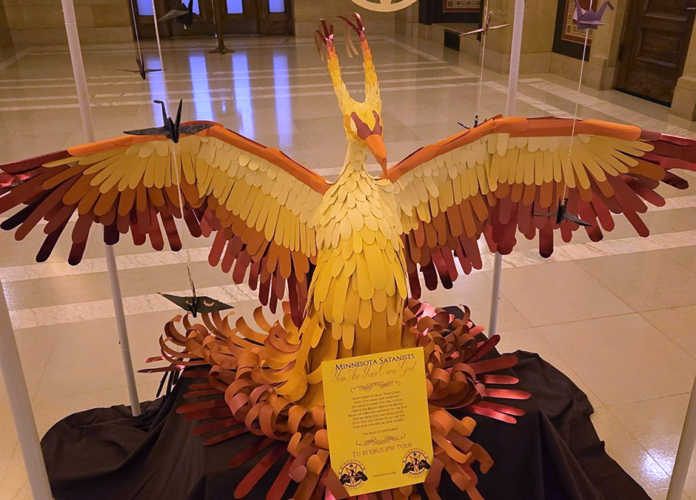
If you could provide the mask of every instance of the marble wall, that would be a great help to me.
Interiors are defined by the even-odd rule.
[[[39,44],[60,44],[67,43],[61,6],[61,0],[2,0],[13,40],[16,45]],[[76,15],[81,41],[85,43],[97,43],[126,42],[132,40],[132,30],[128,2],[124,0],[75,0]]]
[[[13,46],[13,41],[11,35],[9,24],[7,19],[5,10],[2,1],[0,0],[0,50]]]
[[[689,120],[696,121],[696,37],[692,34],[684,70],[684,73],[677,83],[671,108],[672,114]]]
[[[360,8],[350,0],[294,0],[294,10],[295,32],[296,36],[312,36],[317,28],[318,21],[322,18],[333,19],[340,15],[346,15],[355,11],[359,12],[367,25],[368,33],[391,34],[395,33],[395,25],[396,13],[377,13]]]

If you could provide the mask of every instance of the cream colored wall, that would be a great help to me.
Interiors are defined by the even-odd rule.
[[[589,87],[601,90],[610,89],[615,85],[619,51],[628,0],[613,0],[614,10],[606,10],[603,20],[605,24],[597,29],[593,40],[589,62],[586,68],[584,82]]]
[[[395,33],[395,13],[376,13],[359,7],[350,0],[294,0],[294,10],[295,32],[296,36],[312,36],[317,28],[318,23],[321,18],[332,20],[338,29],[335,17],[341,15],[345,16],[355,11],[360,13],[365,22],[368,33],[391,34]]]
[[[4,0],[5,9],[13,40],[16,45],[37,44],[60,44],[67,43],[60,0]],[[80,37],[82,43],[97,43],[124,42],[132,40],[132,34],[130,14],[127,0],[75,0],[75,8]]]
[[[555,21],[555,8],[556,0],[547,0],[540,2],[526,2],[520,68],[521,73],[532,73],[545,72],[549,70],[553,43],[553,32]],[[507,73],[509,68],[512,38],[512,27],[491,32],[487,41],[487,50],[492,52],[485,57],[491,62],[485,65],[502,73]],[[515,0],[489,0],[489,8],[493,13],[493,25],[512,23],[514,19]]]
[[[395,33],[404,36],[412,36],[414,29],[417,29],[419,13],[418,8],[418,3],[417,3],[409,7],[396,12],[395,17]]]
[[[555,19],[555,0],[545,0],[526,3],[520,72],[525,73],[535,73],[548,72],[550,67]],[[489,69],[506,74],[509,70],[512,36],[512,27],[490,31],[487,39],[485,65]],[[397,15],[397,33],[421,38],[444,44],[444,29],[438,25],[426,26],[417,23],[417,11],[408,12],[408,8],[406,13]],[[493,12],[493,25],[513,23],[515,0],[489,0],[489,10]],[[460,49],[461,53],[480,59],[480,42],[473,37],[461,38]],[[410,23],[404,28],[402,22]]]
[[[671,113],[690,120],[696,120],[696,34],[692,33],[691,39],[683,76],[678,81],[673,100],[671,109]]]

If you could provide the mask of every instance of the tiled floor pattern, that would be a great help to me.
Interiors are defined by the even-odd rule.
[[[612,456],[658,500],[665,497],[690,390],[696,371],[696,187],[681,192],[663,187],[668,206],[650,211],[644,218],[654,234],[648,241],[637,237],[625,220],[601,243],[590,243],[581,234],[570,244],[561,244],[552,258],[543,261],[535,251],[535,242],[521,241],[515,254],[505,259],[500,324],[504,350],[524,349],[537,352],[569,376],[588,394],[596,409],[594,421]],[[84,54],[98,139],[119,135],[124,130],[155,125],[161,117],[153,99],[184,100],[186,118],[213,119],[260,142],[283,149],[296,160],[332,179],[338,173],[345,151],[340,118],[328,77],[310,39],[229,39],[236,52],[224,56],[209,54],[209,40],[167,41],[163,45],[167,94],[161,74],[153,73],[147,82],[118,70],[134,66],[131,46],[85,46]],[[68,246],[61,243],[48,263],[36,264],[32,257],[42,238],[39,232],[17,243],[7,234],[0,236],[0,269],[41,434],[60,418],[81,409],[123,403],[127,399],[116,338],[102,243],[94,236],[82,265],[73,269],[65,263]],[[377,36],[371,38],[383,90],[386,137],[391,162],[421,146],[452,134],[473,121],[479,67],[463,55],[426,42]],[[0,163],[67,147],[83,141],[68,52],[65,47],[36,47],[0,53]],[[158,333],[175,310],[155,293],[187,290],[187,264],[202,291],[236,303],[239,314],[249,314],[256,305],[253,292],[206,264],[208,241],[186,238],[184,253],[159,252],[125,242],[116,247],[136,368],[157,350]],[[580,117],[633,123],[654,130],[696,137],[696,124],[669,117],[666,108],[612,91],[598,92],[584,89],[580,99]],[[552,75],[524,75],[520,85],[518,115],[572,117],[577,83]],[[31,498],[4,390],[0,394],[0,500]],[[459,279],[453,290],[428,293],[426,298],[436,304],[468,303],[479,323],[488,322],[492,255],[485,255],[485,270]],[[507,77],[485,71],[481,116],[487,117],[504,112]],[[360,62],[343,57],[343,71],[350,90],[358,95],[362,85]],[[151,376],[137,375],[142,400],[153,397],[158,381]],[[683,499],[696,499],[696,463]],[[148,44],[145,52],[149,67],[159,67],[155,45]]]

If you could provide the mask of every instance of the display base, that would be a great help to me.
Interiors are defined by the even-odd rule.
[[[87,410],[67,417],[52,427],[41,441],[54,496],[58,500],[134,500],[207,500],[231,498],[238,483],[263,455],[256,455],[237,469],[229,469],[226,464],[238,451],[257,439],[247,434],[209,447],[203,446],[204,437],[192,435],[192,429],[201,423],[188,422],[174,410],[181,405],[191,379],[181,379],[167,399],[143,404],[143,415],[133,419],[125,406]],[[515,426],[472,415],[479,423],[472,438],[489,452],[496,462],[488,474],[479,474],[479,490],[486,500],[650,500],[643,489],[608,456],[589,419],[593,409],[586,396],[564,375],[535,354],[517,352],[520,361],[514,371],[521,381],[521,388],[532,393],[533,399],[515,402],[528,413]],[[246,498],[250,500],[263,500],[275,476],[280,472],[281,460],[254,488]],[[444,474],[439,492],[443,499],[462,499],[466,496]]]

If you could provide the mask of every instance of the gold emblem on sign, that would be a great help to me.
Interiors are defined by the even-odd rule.
[[[402,474],[414,477],[419,477],[427,473],[431,467],[427,453],[419,449],[413,449],[406,454],[403,459],[403,467]]]
[[[372,11],[388,13],[389,12],[393,12],[407,8],[417,2],[417,0],[351,0],[359,6]]]
[[[339,474],[339,481],[346,489],[350,490],[358,488],[368,480],[368,478],[365,472],[365,467],[363,463],[356,460],[352,460],[343,464],[340,469]]]

